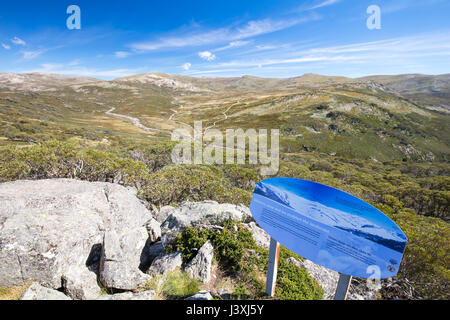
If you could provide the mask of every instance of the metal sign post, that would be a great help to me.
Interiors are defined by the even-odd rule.
[[[340,275],[335,295],[334,300],[346,300],[349,289],[351,282],[352,276],[341,274]]]
[[[266,293],[267,295],[272,297],[275,293],[277,274],[279,259],[280,247],[280,243],[278,243],[275,239],[271,237],[270,244],[269,255],[268,270],[266,284]]]

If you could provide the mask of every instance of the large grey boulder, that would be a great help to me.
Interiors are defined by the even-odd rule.
[[[207,241],[200,249],[196,255],[188,264],[185,269],[185,272],[190,275],[191,278],[199,280],[204,283],[208,283],[211,278],[211,270],[214,253],[214,249],[211,241]]]
[[[162,275],[169,272],[173,271],[182,266],[182,256],[180,252],[174,252],[165,255],[163,254],[156,258],[152,263],[150,267],[147,272],[150,276]]]
[[[99,288],[97,281],[97,277],[96,273],[92,272],[87,268],[81,268],[78,266],[74,266],[68,268],[62,276],[62,285],[64,289],[65,293],[73,299],[78,300],[91,300],[97,298],[100,293]]]
[[[136,249],[143,248],[146,240],[144,236],[138,232],[131,232],[131,235],[127,234],[120,238],[115,231],[107,231],[104,236],[100,266],[100,281],[107,289],[128,290],[133,290],[144,284],[149,278],[138,268],[140,264],[138,260],[130,261],[134,256],[132,250]],[[128,244],[134,243],[138,245],[132,247]],[[129,238],[133,239],[131,242]]]
[[[20,299],[21,300],[71,300],[70,298],[63,293],[56,290],[41,286],[41,285],[37,283],[33,283],[32,285],[25,290]]]
[[[108,183],[89,182],[66,179],[54,179],[56,180],[19,181],[0,184],[0,286],[7,287],[22,285],[30,281],[36,281],[47,287],[58,289],[63,284],[65,291],[75,299],[92,299],[101,292],[97,283],[104,233],[109,230],[117,233],[123,254],[122,259],[134,270],[139,266],[148,236],[145,224],[152,217],[143,204],[136,198],[136,189]]]
[[[220,204],[214,201],[194,202],[186,202],[175,209],[161,226],[163,237],[163,243],[164,245],[174,240],[177,235],[185,230],[188,226],[198,227],[216,225],[220,225],[227,221],[246,222],[251,220],[252,216],[249,209],[247,207],[228,204]]]

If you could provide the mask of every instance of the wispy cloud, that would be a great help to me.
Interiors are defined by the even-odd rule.
[[[322,8],[331,6],[339,3],[343,1],[344,0],[315,0],[313,1],[305,1],[298,7],[291,11],[294,12],[303,12],[314,11],[314,10]]]
[[[305,18],[292,18],[294,19],[282,20],[278,20],[266,19],[255,21],[251,21],[247,23],[244,27],[237,29],[236,38],[239,39],[244,39],[278,31],[289,28],[298,24],[306,21]]]
[[[310,8],[310,10],[312,10],[324,7],[333,5],[341,1],[342,0],[328,0],[321,2],[317,4]]]
[[[270,59],[247,61],[235,61],[223,63],[219,64],[220,67],[260,67],[271,65],[290,64],[294,64],[305,63],[330,61],[337,62],[342,62],[354,60],[357,56],[346,56],[342,55],[338,56],[329,56],[321,55],[319,56],[310,55],[306,56],[294,58],[284,59]]]
[[[318,15],[313,14],[303,17],[298,17],[290,19],[282,19],[278,20],[270,19],[263,19],[250,21],[243,25],[238,27],[227,27],[201,32],[193,32],[187,33],[182,36],[164,37],[154,41],[138,42],[130,44],[129,47],[137,51],[151,51],[159,49],[168,48],[193,47],[227,42],[237,44],[246,39],[283,30],[308,21],[320,19]]]
[[[26,46],[26,42],[23,40],[17,37],[15,37],[10,41],[14,44],[17,45]]]
[[[350,44],[346,45],[316,48],[306,49],[300,49],[293,45],[282,50],[277,50],[277,57],[276,59],[270,51],[267,55],[258,51],[253,54],[247,54],[244,59],[229,61],[211,65],[211,68],[222,70],[229,68],[245,70],[247,68],[251,68],[281,65],[304,65],[313,66],[319,64],[340,64],[344,62],[348,65],[351,64],[359,64],[372,65],[378,63],[388,64],[405,63],[408,59],[411,63],[418,59],[429,57],[435,57],[450,56],[450,33],[434,33],[414,36],[394,38],[383,40]]]
[[[28,51],[24,51],[22,52],[23,56],[24,59],[27,60],[35,59],[36,58],[43,54],[43,53],[47,51],[44,49],[40,49],[38,50]]]
[[[4,49],[6,50],[10,50],[11,48],[12,47],[6,44],[3,43],[1,44]]]
[[[118,51],[116,52],[115,53],[115,57],[118,58],[126,58],[130,56],[131,54],[130,52],[122,51]]]
[[[252,42],[253,41],[243,41],[239,40],[241,41],[233,41],[228,44],[228,45],[212,50],[215,52],[219,52],[234,48],[236,48],[244,46]]]

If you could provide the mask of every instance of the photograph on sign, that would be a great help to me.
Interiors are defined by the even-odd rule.
[[[301,256],[318,264],[346,275],[367,278],[371,275],[371,266],[379,266],[381,278],[390,278],[397,274],[406,244],[407,238],[400,228],[379,210],[367,203],[347,193],[318,183],[292,178],[271,178],[257,184],[255,189],[250,207],[253,216],[260,226],[273,238],[281,244]]]

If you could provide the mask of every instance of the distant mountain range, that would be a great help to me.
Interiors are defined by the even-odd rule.
[[[379,75],[356,78],[318,75],[310,73],[298,77],[281,79],[273,78],[261,78],[252,76],[234,77],[192,77],[181,75],[171,75],[160,73],[152,73],[135,75],[108,81],[86,77],[77,77],[52,74],[33,73],[19,74],[12,74],[0,73],[0,88],[28,89],[37,90],[41,89],[85,84],[120,83],[139,85],[154,84],[163,87],[178,89],[185,89],[190,91],[203,90],[221,91],[226,90],[242,91],[255,90],[287,90],[306,87],[322,87],[328,85],[365,85],[369,87],[373,86],[388,89],[406,95],[424,94],[439,97],[450,97],[450,74],[434,75],[411,74],[397,75]]]

